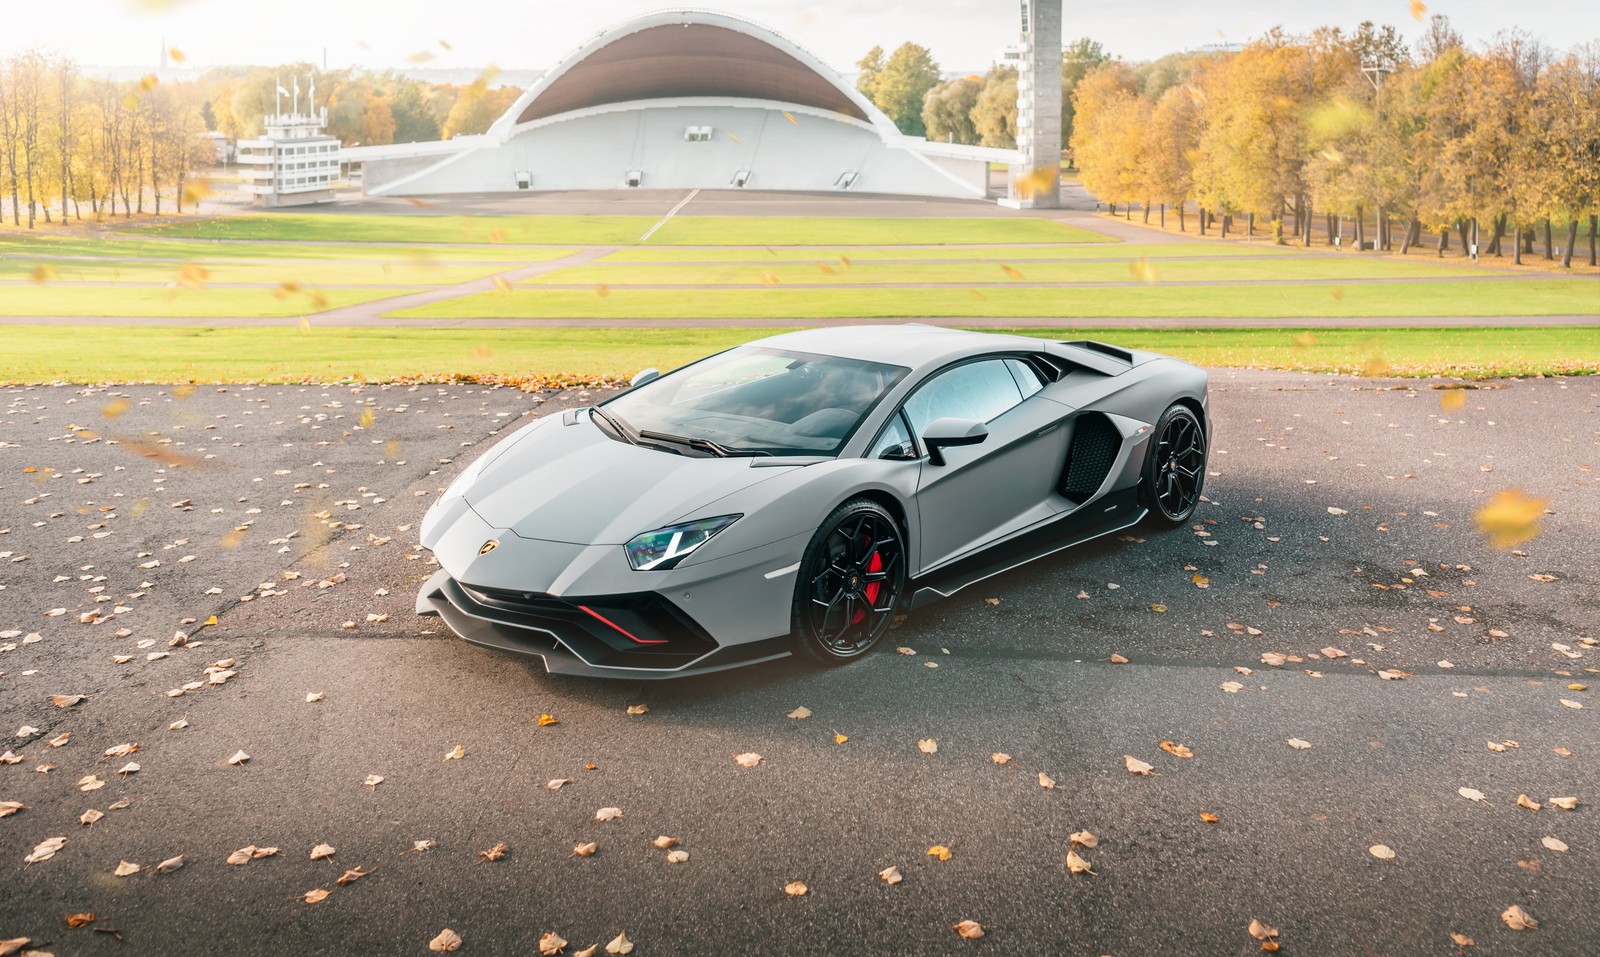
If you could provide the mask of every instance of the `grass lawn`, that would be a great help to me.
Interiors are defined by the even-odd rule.
[[[204,318],[211,317],[263,318],[296,317],[328,309],[394,296],[417,290],[402,287],[370,290],[320,290],[326,302],[316,301],[310,292],[302,292],[279,299],[271,289],[204,289],[141,287],[80,287],[27,285],[4,287],[0,292],[7,316],[72,316]],[[102,349],[99,329],[56,329],[65,344],[85,351],[91,342],[97,354]],[[10,353],[15,343],[14,327],[0,327],[0,340],[6,344],[0,353]]]
[[[879,263],[826,264],[601,266],[569,266],[527,281],[539,285],[596,285],[752,284],[965,283],[1056,282],[1129,283],[1152,276],[1158,281],[1224,281],[1443,278],[1486,275],[1482,269],[1468,265],[1395,262],[1377,258],[1331,257],[1265,257],[1208,261],[1180,260],[1140,264],[1138,259],[1109,262],[1043,263]]]
[[[647,245],[750,245],[775,246],[824,245],[852,246],[893,244],[934,245],[957,243],[1114,243],[1110,237],[1042,218],[1024,217],[947,218],[821,217],[720,217],[677,215],[651,237]]]
[[[189,238],[249,239],[288,242],[312,240],[353,242],[615,244],[633,244],[658,221],[658,217],[618,216],[478,216],[405,214],[275,213],[179,221],[127,230],[125,234]],[[696,217],[679,215],[650,238],[651,245],[824,245],[1111,242],[1107,236],[1039,218]]]
[[[64,260],[0,259],[0,279],[30,279],[41,265],[54,271],[52,281],[72,282],[87,281],[142,283],[177,283],[182,269],[198,266],[206,271],[203,280],[207,285],[233,283],[278,284],[291,281],[306,285],[444,285],[460,283],[509,269],[515,265],[449,265],[437,262],[417,262],[403,259],[390,263],[371,262],[349,263],[306,262],[221,262],[189,263],[106,259],[89,260],[71,259]]]
[[[1278,286],[1218,285],[1204,288],[1154,285],[1105,289],[987,288],[982,290],[896,288],[868,289],[804,289],[775,286],[760,289],[660,290],[600,289],[527,289],[479,294],[397,311],[390,315],[411,319],[489,318],[674,318],[693,319],[784,318],[1051,317],[1172,317],[1176,318],[1559,315],[1592,314],[1599,285],[1589,280],[1518,280],[1491,282],[1440,281],[1427,283],[1344,285],[1334,283]]]
[[[617,250],[602,257],[595,262],[657,264],[725,262],[771,263],[798,262],[838,265],[841,254],[855,263],[879,260],[895,261],[936,259],[954,262],[1088,259],[1193,256],[1211,257],[1293,255],[1293,248],[1268,245],[1225,244],[1210,246],[1183,243],[1117,244],[1094,243],[1077,245],[1036,244],[1023,246],[997,247],[946,245],[936,249],[897,246],[821,247],[718,247],[714,248],[646,246]]]
[[[151,258],[187,261],[284,259],[308,261],[447,262],[500,262],[517,263],[540,262],[569,255],[578,250],[571,248],[520,247],[501,245],[454,247],[415,245],[394,246],[354,242],[341,244],[238,242],[215,240],[153,240],[125,231],[90,238],[0,234],[0,256],[87,256],[114,259]]]
[[[101,327],[66,336],[60,327],[37,325],[6,328],[7,350],[0,357],[0,382],[223,382],[419,378],[438,381],[461,375],[521,380],[567,375],[585,379],[627,375],[647,365],[671,368],[716,351],[781,331],[765,329],[364,329]],[[1446,374],[1470,376],[1600,372],[1600,329],[1563,327],[1527,328],[1376,329],[1028,330],[1019,333],[1044,338],[1107,338],[1125,346],[1164,352],[1205,365],[1419,376]],[[92,341],[93,355],[86,355],[82,339]]]
[[[507,243],[562,244],[633,244],[659,217],[641,216],[480,216],[408,214],[360,214],[332,211],[324,213],[285,213],[240,215],[160,224],[128,231],[152,236],[292,241],[393,242],[492,244]]]

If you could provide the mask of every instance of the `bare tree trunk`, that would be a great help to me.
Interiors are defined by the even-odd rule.
[[[1365,226],[1364,209],[1358,205],[1354,219],[1356,251],[1365,251]]]
[[[1165,221],[1166,203],[1160,204],[1159,221],[1161,228],[1165,229]]]
[[[1515,231],[1516,239],[1513,245],[1514,247],[1513,262],[1517,265],[1521,265],[1523,260],[1524,246],[1523,241],[1525,237],[1523,232],[1520,227],[1520,224],[1515,224]]]
[[[1501,241],[1504,234],[1506,222],[1506,217],[1503,212],[1495,219],[1493,235],[1486,254],[1500,258],[1503,254]]]
[[[1231,223],[1231,215],[1225,212],[1222,217],[1220,237],[1226,239]]]
[[[1470,255],[1468,225],[1467,220],[1463,219],[1457,221],[1456,226],[1464,256]]]
[[[1597,266],[1597,226],[1600,226],[1600,216],[1591,215],[1589,218],[1589,251],[1588,264],[1591,266]]]
[[[1440,226],[1437,250],[1437,257],[1442,258],[1449,247],[1449,225]]]
[[[1531,255],[1535,252],[1534,248],[1535,236],[1535,229],[1531,227],[1521,232],[1521,241],[1523,248],[1523,252],[1527,255]]]
[[[1143,204],[1143,224],[1148,226],[1150,215],[1150,205],[1147,199]]]
[[[1177,207],[1180,225],[1180,233],[1186,233],[1186,205],[1180,202]]]
[[[1112,202],[1113,203],[1108,203],[1108,210],[1111,215],[1116,215],[1116,203]]]
[[[1325,245],[1332,246],[1334,243],[1337,230],[1332,213],[1325,215]],[[1338,225],[1342,227],[1342,216],[1340,216]]]
[[[1562,268],[1570,268],[1574,249],[1578,236],[1578,221],[1574,219],[1569,222],[1568,234],[1561,261]]]
[[[1405,256],[1415,241],[1415,236],[1420,226],[1419,219],[1413,214],[1407,226],[1402,243],[1400,252],[1401,256]]]
[[[1312,245],[1312,226],[1313,218],[1308,197],[1302,196],[1302,201],[1305,205],[1304,214],[1297,206],[1297,233],[1303,237],[1302,242],[1303,247],[1308,248]]]
[[[1250,212],[1246,214],[1247,230],[1247,237],[1253,237],[1253,231],[1255,219],[1255,212]]]
[[[1543,258],[1548,261],[1553,259],[1553,253],[1552,230],[1550,219],[1548,217],[1543,220],[1543,230],[1544,252]]]

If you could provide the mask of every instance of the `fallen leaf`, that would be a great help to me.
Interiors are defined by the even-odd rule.
[[[934,857],[942,862],[950,860],[952,856],[952,852],[947,846],[941,845],[934,845],[927,850],[926,856]]]
[[[1577,805],[1577,798],[1573,797],[1556,797],[1548,799],[1548,803],[1554,807],[1565,810],[1575,810]]]
[[[227,759],[227,763],[234,766],[241,765],[250,760],[250,756],[241,749]]]
[[[1347,653],[1336,647],[1331,646],[1320,649],[1320,653],[1325,657],[1331,659],[1335,659],[1348,657]]]
[[[272,856],[278,854],[278,847],[259,847],[251,845],[231,853],[225,862],[231,865],[242,865],[250,861]]]
[[[314,861],[331,857],[337,852],[334,847],[325,843],[319,843],[312,848],[310,852],[310,859]]]
[[[367,787],[375,788],[386,779],[382,776],[374,774],[369,774],[363,783]]]
[[[91,774],[86,776],[78,781],[76,785],[80,791],[85,792],[96,790],[104,786],[105,782],[99,779],[95,775]]]
[[[1526,793],[1518,795],[1516,802],[1517,806],[1533,811],[1538,811],[1542,805],[1538,802],[1532,800]]]
[[[0,801],[0,818],[8,817],[23,809],[27,809],[28,806],[16,801],[9,800],[5,801]]]
[[[1312,748],[1312,744],[1304,740],[1297,738],[1290,738],[1287,742],[1291,748],[1302,750]]]
[[[456,932],[446,927],[434,938],[429,943],[429,950],[435,952],[453,952],[459,949],[462,943],[462,939]]]
[[[878,873],[878,876],[887,884],[892,886],[903,881],[903,877],[899,871],[897,866],[891,866]]]
[[[748,752],[733,756],[734,761],[739,767],[746,768],[752,768],[762,763],[763,759],[760,754],[753,752]]]
[[[542,713],[537,720],[537,726],[542,727],[550,726],[559,723],[557,718],[547,713]]]
[[[571,779],[561,778],[552,779],[546,783],[545,788],[552,791],[558,790],[567,783],[571,783]]]
[[[805,719],[810,717],[812,713],[808,708],[801,706],[787,713],[787,717],[794,719]]]
[[[91,913],[79,913],[64,916],[64,920],[68,927],[72,929],[79,929],[91,923],[95,920],[95,915]],[[7,942],[0,941],[0,946]],[[5,952],[1,946],[0,952]]]
[[[1505,746],[1493,741],[1486,741],[1486,745],[1489,751],[1500,753],[1508,750]]]
[[[504,858],[509,849],[508,845],[504,842],[499,842],[489,849],[478,852],[480,858],[478,863],[498,861]]]
[[[1249,925],[1248,932],[1255,939],[1259,941],[1265,941],[1270,940],[1279,936],[1278,930],[1256,919],[1252,919]]]
[[[593,856],[597,850],[597,843],[593,842],[575,844],[571,856],[586,857]]]
[[[1454,943],[1461,947],[1468,947],[1476,945],[1474,939],[1468,935],[1457,932],[1452,932],[1448,935]]]
[[[67,842],[67,837],[52,837],[40,842],[23,860],[28,864],[38,863],[52,858]]]
[[[686,862],[689,858],[688,852],[681,849],[675,849],[668,852],[666,859],[669,864],[677,864]]]
[[[1576,710],[1582,710],[1584,706],[1580,703],[1573,700],[1563,698],[1559,700],[1562,705],[1568,708]]]
[[[79,818],[80,824],[87,826],[91,826],[95,823],[104,818],[104,813],[96,809],[87,809]]]
[[[1091,863],[1080,856],[1073,850],[1070,847],[1066,859],[1066,863],[1070,873],[1075,874],[1087,873],[1094,874]]]
[[[806,884],[797,881],[787,884],[784,888],[785,893],[790,896],[795,897],[803,896],[808,893],[808,888]]]
[[[991,754],[991,760],[998,765],[1004,765],[1012,760],[1011,755],[1004,753],[998,752]]]
[[[1219,819],[1216,814],[1208,812],[1201,812],[1200,816],[1203,822],[1208,823],[1218,823]]]
[[[316,904],[327,898],[331,894],[328,890],[319,888],[306,892],[303,896],[303,900],[308,904]]]
[[[1098,845],[1098,837],[1094,834],[1086,830],[1081,830],[1070,835],[1069,840],[1071,844],[1081,845],[1087,849],[1095,849]]]
[[[1194,752],[1185,745],[1168,740],[1164,740],[1159,743],[1160,749],[1177,757],[1184,759],[1190,759],[1194,757]]]
[[[918,746],[919,750],[926,754],[933,754],[937,752],[938,748],[936,740],[932,738],[918,740]]]
[[[626,708],[626,714],[631,715],[640,715],[644,714],[648,711],[648,707],[642,703],[637,705],[631,705]]]
[[[459,760],[464,757],[465,751],[461,744],[457,744],[453,749],[444,756],[444,760]]]
[[[1153,766],[1130,755],[1125,755],[1125,764],[1128,771],[1132,774],[1140,776],[1146,776],[1153,770]]]
[[[1235,681],[1227,681],[1218,686],[1227,693],[1237,693],[1242,690],[1244,686],[1240,683]]]
[[[1046,789],[1054,789],[1056,786],[1056,781],[1048,776],[1043,772],[1038,772],[1038,782],[1040,787]]]
[[[849,740],[848,736],[836,732],[834,737],[835,743],[841,745],[845,743]]]
[[[1149,604],[1149,611],[1156,613],[1164,613],[1169,610],[1166,605],[1158,603]]]
[[[1474,802],[1485,802],[1485,797],[1482,792],[1472,788],[1462,787],[1457,790],[1462,797]]]
[[[88,699],[89,695],[79,694],[58,694],[50,696],[52,704],[58,708],[69,708],[83,701]]]
[[[568,941],[554,932],[546,932],[540,936],[538,943],[539,953],[545,957],[551,957],[560,953],[567,945]]]
[[[961,938],[970,939],[977,939],[983,937],[985,933],[983,926],[979,923],[970,919],[966,919],[953,926],[955,930]]]
[[[181,854],[174,857],[166,859],[158,864],[154,869],[156,874],[169,874],[179,869],[183,866],[186,855]]]
[[[308,692],[305,698],[306,703],[314,703],[322,701],[325,699],[325,693],[321,692]]]
[[[1382,844],[1374,844],[1369,849],[1369,853],[1374,857],[1383,860],[1392,860],[1395,856],[1395,852],[1387,846]]]
[[[1129,662],[1129,659],[1119,654],[1115,653],[1111,654],[1109,659],[1112,664],[1124,664]]]
[[[603,822],[608,822],[622,817],[623,813],[620,808],[612,807],[604,807],[597,810],[595,816],[595,820]]]
[[[1538,928],[1538,921],[1517,905],[1513,905],[1501,914],[1501,919],[1510,929],[1518,931]]]
[[[138,864],[122,860],[114,871],[114,876],[124,878],[140,872],[143,868]]]
[[[1546,836],[1541,839],[1541,843],[1548,849],[1555,852],[1566,852],[1569,848],[1567,844],[1559,839],[1552,836]]]
[[[633,944],[623,932],[607,944],[605,949],[608,954],[615,955],[625,955],[630,953],[634,948]]]

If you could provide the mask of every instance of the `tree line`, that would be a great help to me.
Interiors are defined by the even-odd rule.
[[[32,50],[0,62],[0,219],[22,227],[163,212],[165,202],[181,212],[211,192],[200,173],[216,165],[215,146],[202,135],[219,130],[231,140],[261,135],[263,117],[274,110],[277,85],[302,80],[302,110],[310,83],[315,81],[318,107],[328,107],[328,132],[349,146],[426,141],[485,131],[522,91],[495,85],[493,68],[468,85],[432,84],[393,74],[355,70],[317,71],[305,63],[275,68],[222,68],[185,82],[163,83],[153,74],[125,82],[85,75],[71,59]]]
[[[1225,236],[1238,216],[1253,234],[1257,216],[1269,222],[1276,240],[1312,244],[1314,224],[1331,245],[1349,217],[1356,249],[1411,249],[1427,229],[1443,256],[1455,237],[1464,253],[1476,244],[1485,256],[1511,254],[1519,264],[1542,235],[1544,259],[1554,259],[1553,227],[1563,228],[1562,264],[1569,267],[1582,225],[1587,223],[1589,264],[1594,264],[1600,197],[1600,42],[1590,41],[1558,54],[1519,31],[1504,32],[1479,49],[1470,46],[1438,15],[1413,50],[1390,28],[1365,23],[1350,35],[1329,27],[1298,38],[1275,30],[1235,53],[1192,59],[1153,79],[1115,60],[1094,67],[1073,90],[1076,121],[1069,141],[1086,188],[1113,209],[1141,204],[1147,222],[1153,208],[1175,207],[1183,230],[1187,204],[1196,206],[1202,234],[1216,224]]]

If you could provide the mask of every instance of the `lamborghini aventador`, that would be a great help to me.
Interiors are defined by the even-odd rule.
[[[539,656],[551,672],[634,678],[665,678],[710,672],[797,653],[827,664],[845,664],[871,651],[900,611],[909,611],[1015,566],[1145,521],[1175,528],[1193,516],[1204,482],[1209,430],[1206,372],[1176,359],[1090,341],[1065,342],[912,325],[813,329],[751,342],[662,375],[646,369],[627,390],[594,406],[541,417],[491,448],[461,472],[421,522],[421,540],[441,566],[417,594],[417,613],[438,616],[469,643]]]

